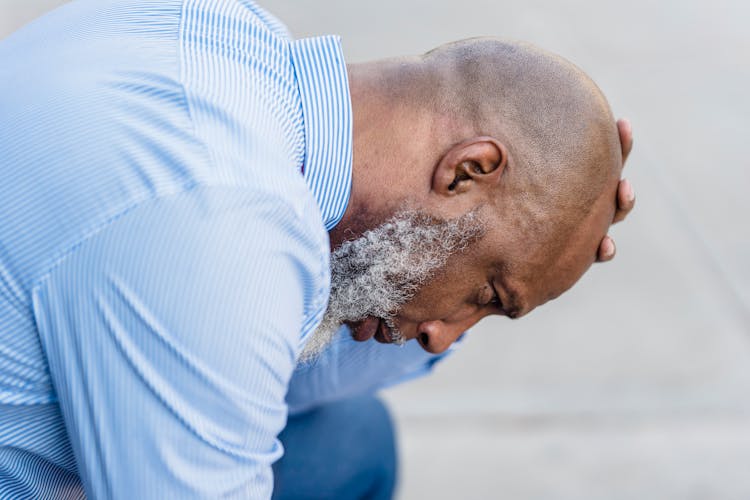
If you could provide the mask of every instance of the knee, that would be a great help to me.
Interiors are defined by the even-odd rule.
[[[395,486],[398,464],[394,426],[391,415],[384,403],[375,397],[370,397],[361,403],[360,415],[364,415],[360,428],[362,441],[368,441],[367,452],[363,460],[369,470],[369,476],[378,479],[374,482],[383,484],[390,483]]]
[[[293,498],[302,496],[308,498],[391,498],[395,487],[398,466],[393,422],[385,405],[373,396],[364,396],[328,404],[301,415],[290,418],[287,427],[279,437],[286,450],[285,456],[274,466],[275,480],[274,498]]]

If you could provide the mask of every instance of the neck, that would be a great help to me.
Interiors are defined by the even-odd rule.
[[[353,164],[351,197],[342,221],[329,234],[331,248],[335,249],[343,242],[361,236],[365,231],[381,224],[405,206],[423,207],[431,191],[434,170],[443,154],[453,145],[470,136],[471,130],[464,121],[435,105],[436,77],[418,56],[357,64],[347,66],[353,112]]]
[[[352,185],[349,203],[342,220],[328,233],[332,250],[345,241],[358,237],[367,230],[380,224],[388,215],[388,207],[380,206],[390,195],[389,191],[394,180],[391,167],[403,153],[399,138],[404,137],[401,100],[392,93],[394,67],[390,60],[347,65],[353,114],[353,142]]]

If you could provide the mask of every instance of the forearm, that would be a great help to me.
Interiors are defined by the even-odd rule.
[[[325,403],[371,392],[416,378],[430,373],[434,364],[454,352],[454,347],[439,356],[425,352],[417,342],[409,342],[402,346],[387,344],[381,344],[375,341],[359,342],[352,340],[348,327],[342,326],[331,345],[317,358],[311,362],[298,365],[292,377],[286,399],[291,414],[298,413]]]

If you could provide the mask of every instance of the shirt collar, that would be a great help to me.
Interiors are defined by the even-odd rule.
[[[339,222],[347,207],[351,189],[352,163],[352,109],[346,68],[339,36],[324,36],[298,40],[291,43],[291,54],[301,97],[305,136],[305,147],[303,169],[305,179],[320,207],[326,229],[330,230]]]

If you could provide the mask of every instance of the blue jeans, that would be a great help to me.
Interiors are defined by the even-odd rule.
[[[397,461],[393,426],[387,408],[374,396],[364,396],[328,404],[305,413],[291,417],[286,427],[279,437],[285,448],[285,454],[274,466],[274,499],[282,500],[299,499],[368,499],[379,500],[392,498],[396,481]]]

